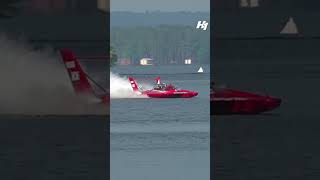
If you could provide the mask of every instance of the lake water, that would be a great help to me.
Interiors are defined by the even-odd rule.
[[[106,115],[78,115],[33,116],[27,115],[0,115],[0,141],[1,145],[0,152],[0,157],[1,179],[29,179],[66,180],[75,179],[79,180],[94,179],[107,179],[107,174],[105,170],[109,168],[106,162],[109,156],[108,151],[109,149],[106,142],[106,131],[108,124]]]
[[[136,66],[129,66],[115,67],[110,71],[123,75],[131,75],[139,79],[151,79],[159,75],[164,82],[175,84],[177,87],[198,91],[199,95],[197,97],[185,99],[169,99],[135,98],[111,99],[111,105],[110,114],[111,122],[110,126],[111,132],[111,147],[110,151],[111,161],[111,180],[121,180],[125,179],[138,180],[164,180],[193,180],[195,179],[208,180],[210,176],[210,145],[209,141],[210,131],[210,124],[209,83],[210,75],[208,66],[203,66],[205,73],[201,74],[196,73],[200,66],[180,66],[150,66],[146,67]]]
[[[239,89],[265,93],[282,98],[283,102],[279,109],[259,115],[249,116],[212,116],[212,135],[214,136],[213,145],[214,150],[212,171],[215,179],[258,179],[262,180],[279,179],[319,179],[320,173],[319,163],[320,159],[320,146],[317,140],[320,136],[319,125],[319,109],[320,105],[319,96],[320,88],[319,84],[320,80],[320,66],[319,59],[315,58],[313,59],[309,58],[299,59],[292,57],[291,59],[249,60],[245,59],[236,61],[225,59],[218,61],[214,64],[213,77],[218,84]]]

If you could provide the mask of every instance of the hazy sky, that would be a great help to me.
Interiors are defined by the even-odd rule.
[[[126,11],[141,12],[145,12],[146,10],[151,11],[155,11],[157,10],[164,11],[207,11],[207,13],[210,9],[210,0],[110,0],[110,10],[113,11]]]

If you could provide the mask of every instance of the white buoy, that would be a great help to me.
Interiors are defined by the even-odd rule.
[[[203,68],[201,66],[198,71],[198,73],[203,73]]]
[[[290,17],[288,21],[283,28],[280,33],[281,34],[297,34],[299,33],[297,25],[292,17]]]

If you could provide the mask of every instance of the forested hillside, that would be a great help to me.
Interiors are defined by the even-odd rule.
[[[111,27],[111,44],[117,54],[118,58],[127,58],[136,64],[142,57],[149,57],[154,59],[157,64],[183,63],[185,58],[192,58],[193,63],[200,64],[208,63],[210,59],[210,30],[204,31],[197,29],[193,26],[177,25],[159,25],[155,26],[147,26],[125,27]]]

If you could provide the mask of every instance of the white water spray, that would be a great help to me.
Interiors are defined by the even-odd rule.
[[[133,90],[127,77],[122,77],[117,74],[110,72],[110,97],[114,99],[117,98],[147,98],[147,96],[143,96],[133,92]],[[141,84],[144,88],[149,87],[151,86],[148,84]]]
[[[93,106],[88,102],[88,98],[79,98],[74,92],[72,88],[71,83],[64,66],[58,54],[49,49],[41,51],[35,51],[26,43],[15,40],[8,39],[5,35],[0,35],[0,81],[1,85],[0,92],[0,114],[19,114],[42,115],[55,114],[53,115],[66,114],[106,114],[106,107]]]

